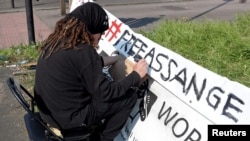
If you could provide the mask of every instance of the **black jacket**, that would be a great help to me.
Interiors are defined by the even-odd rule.
[[[35,87],[34,86],[35,95],[42,118],[46,122],[55,127],[65,129],[77,127],[82,123],[88,113],[87,109],[93,97],[101,101],[109,101],[115,98],[123,96],[130,87],[139,85],[140,78],[137,72],[133,72],[123,79],[118,81],[111,82],[106,79],[102,71],[103,65],[103,61],[101,56],[99,56],[94,48],[86,44],[82,44],[78,47],[82,49],[78,51],[72,49],[64,50],[60,49],[48,58],[39,58],[36,70]]]

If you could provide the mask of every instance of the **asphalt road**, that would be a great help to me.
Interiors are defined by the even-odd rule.
[[[230,20],[234,19],[237,13],[241,12],[250,11],[250,2],[248,1],[244,3],[239,3],[240,0],[125,0],[127,1],[119,0],[95,0],[100,4],[109,11],[131,27],[136,30],[139,28],[143,28],[146,26],[153,24],[158,21],[165,18],[170,19],[174,19],[187,18],[192,20],[209,19]],[[53,15],[50,13],[56,13],[55,11],[60,9],[60,0],[32,0],[34,14],[37,14],[53,31],[55,21],[63,16]],[[12,8],[10,0],[0,0],[0,14],[6,12],[12,12],[25,11],[26,7],[25,6],[25,0],[15,0],[15,8]],[[69,3],[66,3],[67,8]]]

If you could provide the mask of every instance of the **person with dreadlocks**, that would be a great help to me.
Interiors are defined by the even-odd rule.
[[[133,71],[124,78],[120,80],[112,81],[107,80],[102,71],[103,67],[116,62],[118,57],[103,57],[98,54],[96,50],[102,34],[109,28],[108,17],[104,9],[96,3],[92,2],[88,2],[78,7],[56,23],[55,29],[41,45],[41,52],[37,62],[34,91],[35,97],[40,113],[42,119],[52,127],[59,129],[70,129],[85,126],[90,126],[101,121],[102,123],[98,137],[95,141],[112,141],[120,132],[137,100],[137,94],[133,91],[132,87],[139,87],[147,72],[148,66],[147,62],[143,58],[133,65]]]

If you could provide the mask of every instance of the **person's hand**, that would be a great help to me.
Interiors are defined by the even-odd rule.
[[[148,65],[145,59],[140,59],[135,65],[134,64],[133,71],[136,71],[140,76],[142,78],[147,74],[148,66]]]

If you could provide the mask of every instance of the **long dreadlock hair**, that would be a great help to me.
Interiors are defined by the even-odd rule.
[[[83,22],[76,18],[67,16],[64,18],[63,18],[57,22],[55,28],[54,32],[49,35],[48,38],[43,41],[40,48],[41,50],[41,56],[44,57],[48,58],[49,57],[60,48],[65,50],[70,49],[78,50],[81,49],[76,46],[81,43],[86,43],[93,46],[95,48],[99,47],[98,46],[93,44],[93,39],[90,32],[87,29],[87,27],[84,22]]]

